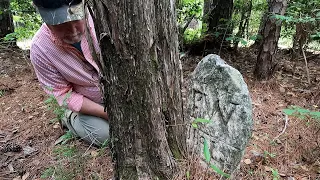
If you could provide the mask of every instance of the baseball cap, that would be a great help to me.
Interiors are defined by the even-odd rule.
[[[40,15],[45,23],[49,25],[56,25],[71,21],[80,20],[84,18],[85,14],[84,15],[83,5],[81,0],[32,0],[35,5]]]

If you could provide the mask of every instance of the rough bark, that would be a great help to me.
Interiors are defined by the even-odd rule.
[[[206,23],[208,28],[207,34],[215,34],[218,32],[220,35],[217,39],[219,43],[223,42],[224,38],[231,34],[232,34],[232,27],[230,24],[229,20],[231,19],[233,10],[233,0],[205,0],[204,3],[203,13],[204,15],[204,23]]]
[[[284,15],[287,5],[287,1],[285,0],[268,0],[268,15],[264,22],[263,27],[262,36],[263,38],[260,45],[258,54],[257,61],[254,73],[257,79],[260,80],[269,79],[271,76],[273,72],[275,65],[274,61],[273,60],[276,52],[281,29],[281,22],[273,17],[271,16],[276,14],[280,15]]]
[[[100,42],[103,71],[105,75],[104,94],[111,127],[111,139],[113,156],[116,161],[116,175],[118,179],[170,179],[176,170],[176,164],[175,159],[183,157],[186,147],[186,136],[183,113],[181,90],[181,66],[178,56],[178,39],[175,15],[175,1],[171,0],[166,1],[160,0],[92,0],[92,5],[95,13],[94,18],[96,29]]]
[[[292,59],[295,59],[297,56],[302,54],[301,50],[302,50],[304,46],[308,43],[309,39],[310,32],[311,34],[313,28],[311,23],[296,23],[295,25],[296,29],[295,33],[293,37],[293,48],[292,46],[293,51],[292,55]]]
[[[0,19],[1,23],[0,28],[0,39],[4,37],[8,34],[14,32],[14,29],[12,15],[10,9],[10,1],[8,0],[1,0],[0,3]]]

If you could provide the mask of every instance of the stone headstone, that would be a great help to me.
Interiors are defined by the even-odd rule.
[[[201,60],[192,74],[189,84],[188,91],[188,115],[191,123],[198,118],[210,120],[210,123],[197,123],[197,129],[190,125],[188,131],[188,138],[187,140],[189,151],[202,156],[205,163],[203,150],[204,148],[204,138],[208,143],[209,150],[211,157],[210,164],[214,165],[227,173],[231,174],[236,170],[239,165],[245,150],[247,144],[250,139],[253,125],[252,114],[252,105],[247,86],[240,72],[227,64],[217,55],[211,54]]]

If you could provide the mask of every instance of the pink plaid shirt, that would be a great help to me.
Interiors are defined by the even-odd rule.
[[[76,48],[57,39],[50,31],[46,24],[43,24],[34,37],[31,47],[30,53],[30,57],[39,81],[46,93],[51,94],[55,96],[60,106],[61,106],[65,103],[70,110],[77,112],[81,109],[83,101],[83,96],[97,103],[102,103],[102,96],[98,84],[99,86],[98,65],[94,62],[90,52],[88,42],[85,35],[83,37],[81,41],[81,47],[83,52],[83,56]],[[94,40],[94,45],[97,51],[100,52],[94,29],[92,20],[89,22],[91,34]]]

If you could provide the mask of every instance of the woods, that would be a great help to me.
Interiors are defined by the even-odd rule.
[[[4,37],[9,34],[14,32],[13,22],[12,15],[10,9],[10,0],[4,0],[0,2],[0,19],[1,23],[0,28],[0,39]]]
[[[316,0],[249,0],[181,0],[177,1],[145,0],[133,1],[129,0],[84,0],[82,8],[86,9],[85,19],[93,19],[97,39],[100,50],[93,49],[95,40],[89,35],[89,23],[85,23],[90,54],[99,69],[99,86],[110,125],[110,139],[97,148],[87,145],[64,130],[59,128],[62,122],[48,120],[48,117],[62,116],[67,107],[57,105],[53,97],[43,94],[38,90],[39,82],[33,77],[28,55],[23,51],[8,48],[8,42],[15,40],[22,42],[32,37],[42,24],[41,19],[32,5],[32,1],[13,0],[0,2],[0,17],[2,21],[0,29],[0,57],[3,64],[0,68],[0,103],[5,104],[1,109],[3,119],[0,134],[0,159],[4,165],[0,167],[4,174],[0,173],[0,177],[18,177],[27,176],[58,179],[104,179],[108,178],[129,179],[201,179],[238,178],[245,179],[318,178],[319,167],[317,163],[320,157],[318,145],[320,93],[319,95],[320,3]],[[39,155],[21,155],[26,147],[34,148]],[[32,89],[29,96],[30,108],[23,100],[28,93],[19,93]],[[53,113],[46,109],[43,102],[51,106]],[[46,128],[38,135],[34,135],[42,128]],[[21,152],[13,156],[7,153]],[[35,143],[26,143],[31,138]],[[80,53],[84,52],[80,43]],[[19,157],[26,161],[18,162]],[[10,116],[11,108],[15,114]],[[45,160],[38,163],[41,158]]]

